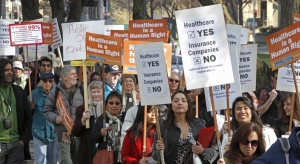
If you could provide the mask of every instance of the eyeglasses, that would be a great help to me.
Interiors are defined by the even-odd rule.
[[[46,80],[48,79],[46,79],[41,80],[45,83],[50,82],[48,83],[52,83],[54,81],[51,79]]]
[[[108,102],[109,105],[114,105],[118,106],[122,103],[118,102]]]
[[[51,64],[41,64],[42,67],[46,67],[50,68],[51,66]]]
[[[257,147],[258,143],[259,143],[258,140],[254,140],[250,141],[248,140],[243,141],[245,142],[241,142],[242,145],[247,146],[249,145],[250,142],[252,147]]]
[[[180,81],[176,79],[169,78],[169,82],[174,83],[172,82],[179,83]]]

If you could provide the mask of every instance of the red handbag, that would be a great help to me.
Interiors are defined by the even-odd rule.
[[[93,159],[93,164],[114,164],[114,153],[113,149],[112,151],[107,151],[107,149],[102,149],[104,150],[98,150],[96,154]]]

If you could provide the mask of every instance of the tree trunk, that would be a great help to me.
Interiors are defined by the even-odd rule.
[[[42,18],[42,16],[39,12],[39,0],[21,0],[22,8],[23,21],[32,20]]]
[[[281,29],[286,27],[292,24],[293,18],[293,13],[299,13],[298,0],[280,0],[279,2],[281,6],[281,12],[280,17],[281,15],[280,22],[280,27]]]
[[[146,6],[146,0],[133,0],[133,20],[146,19],[148,18]]]
[[[83,11],[83,7],[81,5],[81,1],[79,0],[72,0],[69,2],[69,6],[70,12],[69,10],[68,18],[67,22],[80,22],[82,13]]]
[[[243,4],[242,0],[238,0],[238,4],[239,8],[238,6],[239,18],[238,17],[239,20],[239,25],[243,25]]]

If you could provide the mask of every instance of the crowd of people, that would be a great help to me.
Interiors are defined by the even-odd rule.
[[[37,77],[37,84],[30,84],[24,73],[23,57],[17,54],[12,60],[0,59],[0,156],[0,164],[19,164],[31,158],[28,145],[32,139],[34,147],[34,158],[37,164],[102,164],[106,163],[123,164],[142,164],[162,162],[169,164],[192,164],[196,156],[203,163],[231,164],[290,163],[300,163],[300,112],[295,96],[291,93],[276,91],[277,71],[272,72],[271,76],[272,82],[260,91],[258,98],[252,93],[244,93],[242,97],[237,97],[231,107],[231,122],[224,122],[221,131],[221,146],[216,142],[217,138],[213,137],[207,147],[202,146],[197,139],[202,137],[200,131],[208,127],[214,126],[213,113],[206,110],[205,95],[203,89],[195,90],[188,90],[180,85],[182,78],[177,70],[173,70],[168,78],[168,82],[170,90],[171,104],[148,105],[145,111],[145,107],[140,105],[141,101],[137,76],[122,74],[121,67],[116,65],[102,65],[104,72],[99,71],[91,73],[88,82],[88,101],[84,102],[84,86],[78,82],[79,73],[77,68],[69,65],[56,67],[54,72],[53,59],[46,57],[41,57],[37,63],[38,72],[32,71],[30,75],[32,81]],[[60,115],[56,105],[59,94],[64,103],[67,111],[74,123],[70,132],[65,125],[64,117]],[[289,156],[288,159],[281,143],[280,137],[287,137],[290,146],[288,150]],[[291,114],[292,126],[292,130],[288,129]],[[160,118],[154,117],[157,109]],[[157,127],[161,131],[161,137],[157,132]],[[232,136],[228,137],[228,127]],[[225,112],[217,111],[218,115]],[[88,109],[84,109],[87,102]]]

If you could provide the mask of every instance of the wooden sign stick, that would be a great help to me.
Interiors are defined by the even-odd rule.
[[[158,140],[161,140],[162,137],[161,136],[160,126],[159,122],[158,113],[158,108],[156,105],[154,109],[155,110],[155,114],[156,124],[156,130],[158,138]],[[160,151],[161,164],[165,164],[163,151]]]
[[[88,94],[87,90],[88,92],[87,81],[87,73],[86,73],[87,71],[86,60],[82,60],[83,66],[83,79],[84,95],[84,107],[85,111],[86,111],[90,110],[88,108]],[[89,129],[90,127],[90,123],[88,118],[85,123],[86,125],[86,129]]]
[[[65,67],[64,66],[61,54],[60,49],[60,47],[57,48],[57,49],[61,62],[61,67]]]
[[[293,75],[294,84],[296,91],[296,97],[295,95],[296,99],[296,101],[298,108],[300,104],[299,101],[299,92],[297,80],[295,72],[294,63],[291,64]],[[293,110],[291,110],[290,113],[290,119],[289,126],[289,130],[290,132],[292,128],[293,114]],[[300,109],[295,109],[298,110]],[[294,105],[293,103],[292,105]]]
[[[290,113],[290,117],[288,130],[290,133],[292,128],[293,116],[294,106],[295,102],[294,104],[295,100],[295,93],[292,93],[291,102],[292,106],[291,107]]]
[[[103,95],[103,128],[106,128],[106,112],[105,97],[105,74],[104,76],[105,72],[103,71],[105,71],[104,67],[105,67],[103,63],[102,65],[102,89],[104,94]],[[103,137],[103,141],[106,142],[106,137]]]
[[[196,111],[195,114],[196,112],[195,116],[197,119],[199,114],[198,107],[198,102],[199,104],[198,99],[198,95],[196,95],[195,98],[195,103],[196,107],[195,108]],[[195,93],[194,90],[193,92]]]
[[[32,102],[32,98],[31,85],[31,80],[29,70],[28,71],[28,81],[29,83],[28,87],[29,85],[29,90],[30,102]],[[27,68],[30,69],[29,60],[28,50],[28,46],[26,46],[27,61]],[[37,67],[36,65],[35,67]]]
[[[147,132],[146,134],[147,130],[147,105],[145,105],[144,108],[144,114],[143,129],[144,129],[143,134],[143,157],[145,157],[146,153],[146,138]]]
[[[209,89],[211,102],[213,115],[214,121],[215,130],[217,139],[218,146],[220,153],[219,151],[220,157],[221,158],[223,158],[223,154],[221,150],[223,149],[221,149],[220,134],[218,128],[218,124],[216,114],[216,112],[213,94],[212,88],[210,85]]]
[[[226,120],[228,124],[228,128],[227,131],[228,135],[228,139],[230,139],[231,135],[231,131],[230,118],[230,111],[229,96],[229,84],[226,84],[226,102],[227,106],[226,113]]]

